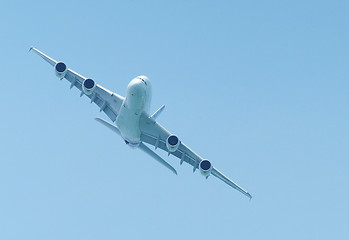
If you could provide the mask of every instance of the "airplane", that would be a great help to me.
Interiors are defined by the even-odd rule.
[[[54,69],[56,76],[62,80],[64,78],[70,82],[70,89],[74,87],[78,88],[81,92],[80,97],[85,95],[90,99],[91,103],[95,103],[99,108],[100,112],[104,112],[113,123],[111,123],[101,118],[94,119],[120,136],[129,147],[140,149],[152,157],[172,172],[177,175],[176,169],[149,148],[146,144],[152,145],[155,149],[159,148],[172,155],[180,159],[180,165],[185,162],[192,166],[194,173],[197,168],[206,179],[211,175],[216,177],[248,197],[252,198],[251,194],[232,181],[213,166],[209,160],[203,158],[188,147],[175,135],[166,130],[163,126],[159,124],[156,120],[166,106],[162,106],[150,116],[149,112],[152,93],[152,87],[149,78],[145,76],[139,76],[131,80],[127,87],[126,97],[123,97],[97,84],[93,79],[84,77],[71,69],[63,62],[57,61],[32,46],[28,51],[33,51],[51,65]]]

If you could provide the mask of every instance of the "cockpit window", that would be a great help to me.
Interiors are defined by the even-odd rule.
[[[146,86],[147,84],[147,83],[143,78],[139,77],[140,81],[141,79],[143,83],[144,82]]]

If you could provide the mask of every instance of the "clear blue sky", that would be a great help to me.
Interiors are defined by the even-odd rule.
[[[0,107],[2,113],[0,151],[0,239],[18,240],[63,239],[344,239],[349,239],[349,162],[349,81],[349,1],[209,1],[116,1],[85,1],[3,1],[0,5],[1,86]],[[167,107],[158,120],[202,156],[211,160],[216,167],[250,192],[254,197],[251,202],[244,196],[213,177],[206,180],[197,172],[193,174],[191,167],[170,156],[167,160],[177,168],[178,176],[172,174],[140,151],[128,148],[120,138],[94,121],[94,116],[106,117],[75,89],[71,90],[67,81],[59,81],[48,64],[33,53],[27,53],[30,46],[34,46],[56,59],[65,61],[69,67],[87,77],[92,77],[101,85],[124,96],[128,82],[137,75],[146,74],[153,82],[152,112],[164,103]]]

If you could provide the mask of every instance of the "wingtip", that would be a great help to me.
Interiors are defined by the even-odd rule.
[[[28,52],[29,52],[35,47],[31,46]]]

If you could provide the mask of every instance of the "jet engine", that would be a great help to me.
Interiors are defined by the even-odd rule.
[[[64,78],[66,74],[68,69],[65,63],[61,62],[57,62],[59,63],[56,63],[54,67],[56,76],[60,78],[60,79]]]
[[[180,142],[177,136],[173,135],[171,135],[167,138],[166,142],[166,146],[169,152],[174,152],[178,149]]]
[[[201,174],[205,176],[206,177],[208,177],[210,174],[212,169],[212,165],[210,161],[205,159],[200,162],[199,167]]]
[[[94,80],[87,78],[89,79],[85,79],[82,84],[82,88],[83,92],[87,95],[91,95],[93,92],[96,86],[96,84]]]

